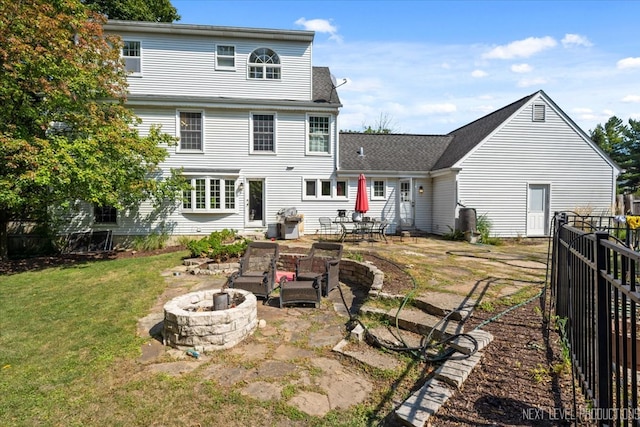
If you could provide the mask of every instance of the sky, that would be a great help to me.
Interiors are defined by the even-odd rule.
[[[336,1],[170,0],[181,16],[179,23],[224,26],[314,31],[313,65],[329,67],[338,84],[347,82],[337,89],[343,106],[338,119],[340,130],[362,131],[366,126],[378,127],[381,123],[396,133],[425,134],[445,134],[541,89],[586,133],[615,115],[625,122],[640,117],[640,0],[624,1],[517,1],[430,1],[426,0],[400,1],[352,0]]]

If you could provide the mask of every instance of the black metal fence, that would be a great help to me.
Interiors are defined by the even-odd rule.
[[[636,230],[612,217],[588,217],[572,214],[561,213],[555,215],[555,221],[551,270],[551,293],[557,317],[566,320],[566,331],[575,375],[581,384],[583,392],[592,405],[586,416],[602,426],[640,426],[640,413],[638,397],[638,370],[640,359],[639,307],[640,299],[640,253],[636,252],[638,235]]]

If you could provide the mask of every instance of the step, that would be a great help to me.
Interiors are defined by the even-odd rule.
[[[475,339],[477,343],[477,347],[468,339],[463,336],[462,337],[458,337],[451,341],[449,345],[454,348],[458,351],[466,355],[470,354],[474,351],[480,351],[486,347],[493,339],[493,335],[489,332],[478,329],[465,333]]]
[[[426,292],[413,299],[412,304],[416,307],[430,314],[441,317],[449,316],[451,320],[462,321],[467,320],[471,315],[476,304],[475,300],[468,297],[450,293],[436,292]]]
[[[414,427],[424,427],[432,415],[436,414],[440,407],[453,395],[454,391],[450,386],[434,377],[426,381],[424,385],[403,402],[394,412],[397,419],[404,425]]]
[[[464,333],[463,325],[455,321],[450,320],[442,322],[440,318],[426,313],[418,309],[405,307],[399,312],[397,323],[400,328],[419,334],[427,336],[431,334],[434,339],[441,340],[457,334]],[[380,316],[389,321],[392,326],[395,326],[396,322],[397,309],[386,310],[373,307],[369,307],[365,305],[360,309],[360,313]]]
[[[363,342],[355,342],[344,339],[332,349],[333,351],[349,357],[365,365],[382,370],[398,370],[402,365],[398,359],[390,354],[385,353],[370,346]]]

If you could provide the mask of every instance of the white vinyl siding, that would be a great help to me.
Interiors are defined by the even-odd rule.
[[[243,231],[255,231],[255,227],[245,225],[245,198],[248,193],[245,183],[244,192],[238,189],[239,184],[249,178],[265,178],[265,220],[267,227],[275,227],[277,210],[288,207],[295,207],[306,216],[300,232],[314,233],[318,216],[335,216],[338,208],[353,209],[352,204],[346,196],[337,197],[338,182],[343,182],[348,196],[355,197],[356,180],[351,181],[343,178],[335,179],[333,157],[305,156],[306,112],[277,111],[278,154],[267,157],[249,154],[252,141],[250,122],[251,112],[247,110],[236,110],[209,108],[203,110],[204,128],[203,152],[175,152],[176,147],[167,147],[170,155],[162,165],[167,177],[171,168],[181,168],[211,170],[211,178],[214,174],[236,179],[235,208],[229,215],[212,212],[183,213],[179,202],[178,209],[168,209],[168,216],[153,223],[152,227],[159,227],[164,221],[165,227],[170,227],[174,235],[200,235],[204,237],[213,231],[231,228]],[[177,129],[176,110],[171,108],[138,107],[133,110],[143,121],[138,127],[142,135],[146,135],[151,124],[162,125],[162,131],[176,135]],[[301,183],[309,171],[313,171],[315,179],[332,180],[332,191],[336,191],[336,197],[318,198],[303,201],[303,187]],[[137,217],[124,217],[119,220],[121,224],[118,233],[127,234],[148,233],[148,228],[141,219],[154,214],[154,208],[149,202],[141,206]],[[336,123],[331,120],[332,152],[335,148]],[[236,173],[237,177],[228,175]]]
[[[446,174],[434,177],[432,181],[432,192],[433,196],[432,205],[432,215],[431,232],[440,235],[447,234],[456,228],[455,219],[457,202],[456,197],[457,192],[456,175],[454,171]]]
[[[533,105],[540,105],[545,101],[541,99],[525,106],[523,110],[479,147],[461,164],[462,170],[459,176],[459,198],[468,207],[475,208],[478,216],[485,215],[492,222],[491,235],[507,237],[526,236],[528,183],[550,183],[550,212],[568,210],[572,211],[587,209],[594,214],[610,214],[612,195],[616,193],[612,187],[613,177],[612,167],[549,105],[545,105],[545,122],[533,122]]]
[[[165,34],[135,34],[136,40],[140,40],[144,50],[144,79],[130,79],[128,88],[132,97],[138,94],[211,98],[279,100],[310,101],[312,97],[312,47],[310,42],[283,41],[277,40],[270,42],[268,47],[278,53],[282,74],[280,80],[260,79],[248,79],[248,58],[252,51],[265,43],[243,38],[216,39],[195,35],[175,37]],[[216,58],[217,45],[235,46],[235,73],[217,69]],[[132,34],[121,34],[124,39],[134,39]]]

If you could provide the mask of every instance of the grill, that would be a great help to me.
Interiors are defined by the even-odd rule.
[[[299,223],[303,221],[303,216],[298,214],[295,207],[281,209],[277,214],[278,218],[278,228],[279,230],[278,234],[281,239],[299,239]]]

